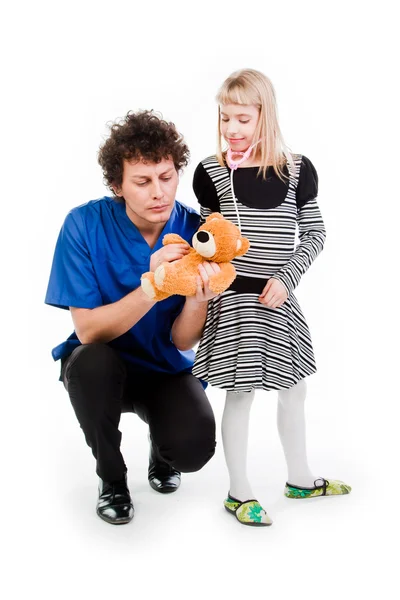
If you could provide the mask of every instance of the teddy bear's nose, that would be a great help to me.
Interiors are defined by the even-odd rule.
[[[197,234],[197,238],[199,242],[204,243],[208,242],[209,238],[209,234],[205,231],[199,231]]]

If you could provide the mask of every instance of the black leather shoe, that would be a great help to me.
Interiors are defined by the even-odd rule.
[[[111,482],[106,482],[100,479],[99,486],[99,497],[96,509],[97,515],[102,519],[111,524],[125,524],[130,522],[134,515],[134,508],[132,502],[125,475],[122,480]]]
[[[148,478],[150,486],[156,491],[160,493],[171,493],[177,491],[181,482],[181,473],[170,466],[159,456],[150,438],[150,452],[149,461]]]

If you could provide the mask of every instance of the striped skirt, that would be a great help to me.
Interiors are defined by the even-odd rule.
[[[280,308],[270,309],[259,302],[259,293],[239,293],[229,290],[209,302],[206,323],[196,356],[193,372],[195,376],[208,382],[213,386],[227,390],[248,391],[253,389],[276,390],[290,388],[306,376],[314,373],[316,368],[310,333],[306,322],[296,298],[292,293]]]

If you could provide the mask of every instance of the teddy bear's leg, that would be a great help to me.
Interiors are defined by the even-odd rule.
[[[142,275],[141,280],[141,286],[143,290],[150,299],[157,301],[162,300],[168,297],[169,295],[168,293],[158,290],[155,283],[154,276],[154,272],[147,272]]]
[[[226,290],[231,284],[234,280],[236,276],[236,271],[234,267],[231,263],[220,263],[220,272],[213,275],[209,278],[209,286],[210,290],[214,292],[219,294]]]
[[[143,290],[149,298],[154,299],[155,299],[156,295],[156,290],[157,292],[154,282],[154,273],[150,272],[143,274],[141,278],[141,286]]]
[[[155,270],[154,275],[154,279],[155,283],[158,287],[162,287],[163,282],[165,277],[165,268],[163,264],[162,264]]]
[[[174,262],[170,263],[164,263],[157,268],[154,273],[154,278],[155,286],[159,289],[168,290],[169,294],[175,294],[187,296],[194,295],[197,287],[196,282],[196,277],[192,275],[187,270],[184,274],[181,270],[174,268]]]

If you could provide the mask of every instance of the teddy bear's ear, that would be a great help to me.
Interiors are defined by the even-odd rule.
[[[208,222],[213,219],[222,219],[224,218],[223,215],[217,212],[215,212],[211,214],[206,218],[206,222]]]
[[[241,256],[245,254],[248,250],[250,247],[250,243],[248,239],[244,237],[237,239],[237,243],[236,256]]]

